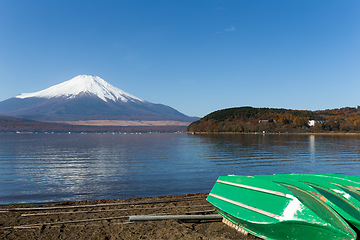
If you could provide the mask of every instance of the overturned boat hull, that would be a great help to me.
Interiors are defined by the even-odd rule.
[[[349,223],[350,223],[353,228],[356,228],[356,231],[360,231],[360,208],[359,206],[360,202],[354,197],[348,194],[347,190],[342,188],[338,185],[327,181],[328,179],[323,177],[319,177],[313,174],[278,174],[273,175],[257,175],[253,177],[269,180],[279,183],[287,183],[297,187],[310,194],[322,201],[332,208]],[[351,193],[354,195],[356,193]]]
[[[211,191],[207,199],[223,217],[236,226],[264,239],[356,239],[356,234],[342,218],[332,209],[322,201],[298,187],[287,183],[279,183],[249,176],[220,176]]]

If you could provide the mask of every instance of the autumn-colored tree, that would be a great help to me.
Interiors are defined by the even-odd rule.
[[[284,116],[282,116],[278,119],[277,123],[284,125],[290,123],[290,120]]]
[[[294,118],[293,123],[294,127],[300,127],[307,126],[308,121],[307,118],[303,117],[295,117],[295,120]]]
[[[342,124],[341,123],[339,127],[340,131],[342,131],[346,132],[350,131],[354,129],[354,127],[351,123],[347,122],[346,122]]]

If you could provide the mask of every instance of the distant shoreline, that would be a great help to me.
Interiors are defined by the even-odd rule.
[[[119,132],[176,132],[180,131],[182,132],[186,131],[189,122],[174,121],[170,120],[158,121],[125,120],[106,120],[72,121],[73,125],[69,124],[70,122],[65,123],[65,120],[61,123],[57,122],[44,122],[21,118],[5,116],[0,116],[0,132],[34,132],[43,133],[47,132],[62,133],[72,132],[71,133],[82,132],[87,133],[94,132],[92,133]]]
[[[296,132],[290,133],[292,132],[284,133],[268,133],[254,132],[250,133],[238,132],[186,132],[187,134],[196,135],[203,135],[210,134],[208,135],[215,134],[213,135],[219,134],[242,135],[360,135],[360,132],[355,133],[351,133],[333,132],[323,132],[301,133],[294,133]]]
[[[63,123],[72,125],[91,126],[101,126],[99,127],[108,126],[187,126],[192,122],[171,121],[172,120],[166,121],[156,121],[136,120],[80,120],[76,121],[57,121],[57,123]]]

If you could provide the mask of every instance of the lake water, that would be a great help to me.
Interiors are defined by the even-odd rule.
[[[219,175],[237,174],[241,175],[304,172],[318,172],[360,175],[360,136],[354,135],[233,135],[196,135],[163,133],[123,134],[17,134],[1,133],[0,138],[0,204],[19,203],[34,203],[139,197],[173,195],[183,195],[188,193],[209,192]]]

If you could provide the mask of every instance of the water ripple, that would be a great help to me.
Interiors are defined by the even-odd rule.
[[[0,204],[27,202],[48,202],[74,200],[84,200],[154,196],[183,194],[209,191],[219,175],[236,174],[246,175],[300,172],[316,172],[339,173],[358,175],[360,167],[360,136],[276,135],[197,135],[175,134],[107,135],[86,134],[57,135],[45,134],[0,134],[0,183],[2,187],[0,193]]]

